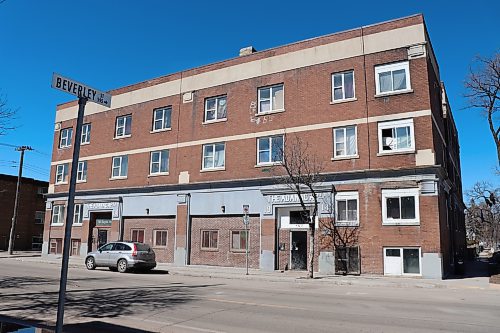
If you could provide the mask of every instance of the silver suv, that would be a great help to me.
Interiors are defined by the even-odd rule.
[[[104,245],[97,250],[98,251],[88,253],[85,262],[87,269],[92,270],[98,267],[108,267],[112,270],[117,270],[121,273],[123,273],[130,269],[134,268],[146,270],[150,270],[156,267],[155,254],[151,247],[145,243],[123,241],[125,242],[112,242]]]

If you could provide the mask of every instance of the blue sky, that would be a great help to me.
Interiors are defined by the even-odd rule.
[[[479,179],[499,184],[494,172],[497,162],[495,147],[485,121],[476,111],[464,110],[463,83],[471,60],[478,54],[490,56],[500,48],[500,1],[347,1],[303,1],[297,2],[255,1],[240,3],[236,1],[104,1],[100,0],[74,1],[53,0],[49,1],[8,0],[0,5],[0,90],[8,99],[10,106],[19,109],[16,130],[0,138],[0,144],[29,145],[36,151],[26,153],[24,176],[48,180],[56,104],[72,100],[70,95],[50,88],[52,72],[57,72],[102,90],[109,90],[189,68],[235,57],[241,47],[253,45],[257,51],[309,38],[423,12],[440,67],[442,79],[446,84],[459,135],[464,189],[470,188]],[[0,145],[0,173],[17,174],[18,153],[11,147]]]

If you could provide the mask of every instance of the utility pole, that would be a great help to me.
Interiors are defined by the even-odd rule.
[[[31,147],[27,146],[16,147],[16,151],[21,151],[19,171],[17,183],[15,201],[14,206],[14,210],[11,225],[9,242],[8,251],[9,255],[13,254],[15,238],[15,230],[17,219],[17,215],[20,196],[20,189],[22,174],[23,167],[24,153],[27,149],[29,151],[33,150]]]

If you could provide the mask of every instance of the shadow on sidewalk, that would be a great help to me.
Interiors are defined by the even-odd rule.
[[[490,277],[489,268],[489,258],[476,258],[476,259],[465,261],[464,274],[453,274],[448,277],[447,276],[447,280],[460,279],[474,278],[481,277]]]

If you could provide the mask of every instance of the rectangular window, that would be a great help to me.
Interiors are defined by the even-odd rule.
[[[332,91],[333,101],[339,101],[353,99],[354,97],[354,71],[346,71],[348,72],[338,73],[332,74]]]
[[[35,214],[35,224],[44,224],[45,212],[43,211],[36,211]]]
[[[154,230],[154,242],[155,246],[160,247],[166,247],[167,245],[167,241],[168,231],[166,230]]]
[[[81,225],[83,221],[83,204],[76,204],[75,203],[74,208],[73,225]]]
[[[126,156],[117,156],[113,157],[112,162],[112,178],[123,178],[127,177],[128,171],[128,156],[124,155]]]
[[[131,232],[131,238],[132,242],[137,242],[144,243],[144,229],[132,229]]]
[[[308,215],[309,217],[309,211],[299,210],[301,211],[290,211],[289,215],[290,223],[290,224],[294,225],[307,224],[309,223]]]
[[[68,179],[68,167],[69,167],[67,163],[63,164],[60,164],[56,166],[56,171],[55,184],[58,184],[67,183]]]
[[[42,250],[43,238],[42,236],[32,236],[32,250],[34,250],[38,251]]]
[[[400,248],[384,248],[384,275],[421,275],[421,263],[420,259],[421,255],[421,251],[419,247],[411,248],[402,247]]]
[[[80,255],[80,251],[81,241],[78,239],[71,239],[71,251],[70,255],[73,256],[78,256]]]
[[[162,151],[157,151],[151,152],[150,157],[150,175],[164,174],[168,173],[169,169],[169,150],[160,150]]]
[[[219,120],[226,119],[227,115],[227,96],[221,96],[219,97],[207,98],[205,101],[205,116],[204,121],[207,122],[215,121]]]
[[[66,148],[71,146],[72,139],[72,135],[73,129],[71,128],[65,128],[60,131],[60,141],[59,148]]]
[[[275,86],[260,88],[258,90],[258,112],[259,114],[263,113],[276,111],[280,111],[284,110],[284,85],[280,84]]]
[[[405,120],[391,121],[378,123],[379,147],[379,153],[387,153],[389,154],[393,152],[411,152],[415,150],[414,133],[414,128],[413,119],[407,119]]]
[[[334,158],[340,158],[353,156],[357,156],[357,126],[348,126],[334,129]]]
[[[217,143],[215,144],[211,144],[203,145],[203,163],[202,168],[203,170],[216,169],[223,169],[225,165],[225,143]]]
[[[335,195],[335,201],[336,205],[335,209],[337,213],[336,214],[336,225],[355,226],[359,226],[358,197],[358,192],[340,192]]]
[[[208,249],[213,250],[218,248],[218,231],[216,230],[202,230],[201,233],[202,238],[201,247],[203,249]]]
[[[247,246],[247,230],[238,230],[234,231],[231,231],[231,250],[241,251],[242,250],[246,250]]]
[[[60,238],[51,238],[49,244],[50,244],[49,253],[52,254],[61,254],[62,252],[62,239]]]
[[[164,130],[172,128],[171,127],[171,116],[172,108],[170,107],[163,107],[165,108],[161,108],[153,110],[153,131],[160,131]]]
[[[121,116],[116,118],[116,123],[115,138],[126,137],[131,135],[131,131],[132,115],[127,115],[125,116]]]
[[[83,162],[78,162],[77,177],[77,181],[80,182],[85,182],[87,179],[87,161],[81,161]]]
[[[360,255],[359,246],[344,247],[340,246],[335,246],[335,274],[360,274]]]
[[[52,208],[52,215],[51,224],[54,225],[60,225],[64,224],[64,210],[65,206],[63,205],[54,205]]]
[[[277,135],[279,136],[274,136],[258,138],[257,143],[258,148],[257,157],[257,164],[266,164],[279,162],[283,162],[284,139],[282,135]]]
[[[376,95],[396,92],[403,92],[411,90],[410,78],[409,65],[409,61],[406,61],[397,63],[385,65],[375,66],[376,88]]]
[[[417,187],[412,189],[408,189],[382,190],[382,202],[383,224],[403,224],[418,225],[420,224],[419,215],[419,191]]]
[[[88,144],[90,143],[91,125],[92,124],[88,123],[82,125],[81,140],[81,144]]]

